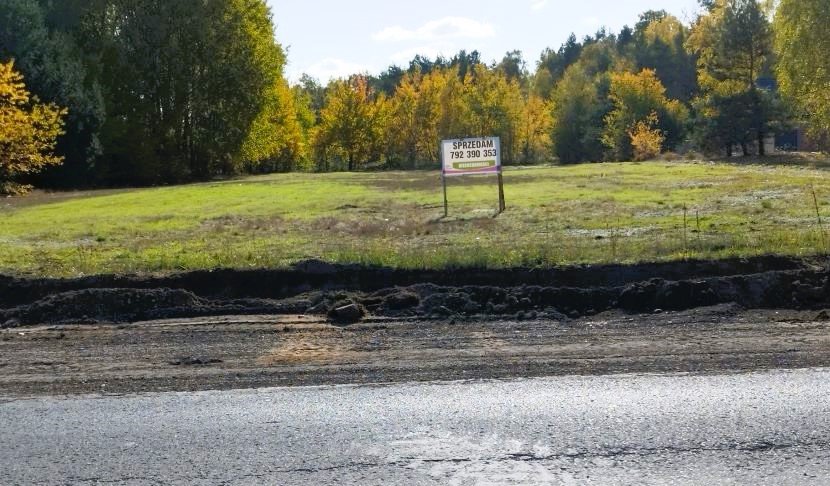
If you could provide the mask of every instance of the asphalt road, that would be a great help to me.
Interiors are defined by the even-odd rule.
[[[830,369],[723,375],[629,375],[472,382],[264,389],[260,390],[12,400],[0,404],[0,484],[170,484],[633,484],[825,484],[830,475]]]

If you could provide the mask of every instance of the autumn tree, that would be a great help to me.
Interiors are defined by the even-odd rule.
[[[297,98],[284,79],[279,79],[265,95],[266,101],[260,113],[252,124],[237,156],[237,165],[244,168],[246,172],[255,173],[285,172],[307,169],[309,156],[307,142],[308,126],[313,120],[302,120],[298,114],[304,113],[298,105],[302,100]],[[309,112],[308,117],[312,116]]]
[[[389,152],[388,157],[389,161],[403,167],[416,168],[423,162],[434,163],[438,161],[438,147],[440,140],[439,126],[442,115],[441,98],[449,76],[455,76],[442,68],[423,75],[418,71],[404,76],[394,95],[390,100],[390,115],[388,127]]]
[[[500,70],[491,70],[482,65],[474,67],[474,75],[466,82],[466,103],[468,107],[467,127],[465,136],[469,137],[484,136],[498,136],[501,140],[502,156],[505,164],[511,164],[516,161],[519,150],[518,126],[524,102],[518,81],[510,81],[506,75]]]
[[[627,133],[630,138],[633,160],[638,161],[643,161],[652,159],[658,156],[661,152],[665,138],[662,131],[657,127],[658,119],[656,112],[652,112],[646,119],[637,121],[632,127],[627,130]]]
[[[782,0],[778,6],[775,18],[775,43],[778,54],[777,72],[782,92],[794,102],[816,137],[827,140],[830,135],[830,58],[828,54],[830,50],[830,6],[826,0]]]
[[[549,103],[537,96],[525,94],[518,79],[507,75],[502,67],[488,67],[481,63],[473,64],[462,78],[460,67],[450,66],[434,67],[425,75],[418,69],[405,75],[389,103],[387,161],[397,167],[419,167],[426,163],[436,167],[440,157],[439,148],[440,140],[482,136],[497,136],[501,138],[504,164],[530,163],[548,159],[550,155],[550,134],[552,123]]]
[[[466,98],[469,89],[463,80],[452,70],[446,69],[441,72],[441,77],[433,79],[440,84],[440,88],[438,100],[440,108],[440,118],[438,126],[438,133],[440,138],[449,139],[462,138],[471,136],[470,125],[470,108]]]
[[[552,103],[532,93],[524,102],[518,125],[518,133],[519,163],[536,163],[549,160],[552,154],[551,132],[553,128]]]
[[[451,70],[446,70],[435,71],[423,77],[420,83],[415,114],[416,130],[417,134],[413,140],[419,161],[436,163],[440,160],[439,149],[439,143],[442,137],[441,127],[446,108],[443,104],[449,99],[445,93],[460,83]]]
[[[615,108],[605,117],[605,128],[602,139],[605,146],[609,148],[612,158],[616,160],[630,160],[634,155],[631,132],[637,126],[643,132],[643,123],[648,121],[653,128],[660,132],[662,137],[671,144],[677,143],[682,137],[682,129],[687,117],[686,108],[677,100],[669,100],[666,96],[666,90],[653,70],[645,69],[636,74],[628,72],[612,73],[609,97]]]
[[[53,153],[57,137],[63,133],[63,118],[67,112],[53,104],[44,104],[32,99],[23,82],[23,77],[14,68],[13,62],[0,63],[0,193],[25,192],[29,187],[14,183],[15,179],[22,175],[35,173],[49,166],[61,164],[63,158]]]
[[[96,162],[102,151],[100,132],[106,115],[101,86],[94,71],[94,66],[98,66],[96,39],[87,39],[84,35],[83,23],[89,14],[94,11],[99,1],[66,0],[59,2],[48,2],[44,0],[5,0],[0,3],[0,59],[15,59],[15,69],[25,76],[27,90],[44,102],[66,107],[68,111],[65,121],[65,133],[59,137],[55,150],[65,158],[64,164],[50,167],[35,178],[37,182],[59,187],[76,187],[96,180]]]
[[[321,113],[321,122],[316,135],[317,152],[327,160],[341,158],[347,162],[347,170],[353,171],[376,158],[383,152],[383,124],[386,120],[388,107],[384,96],[371,93],[366,76],[357,75],[348,80],[336,80],[331,82],[327,90],[326,103]]]

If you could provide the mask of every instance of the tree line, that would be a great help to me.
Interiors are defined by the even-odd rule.
[[[271,14],[264,0],[4,0],[0,5],[0,62],[14,60],[14,68],[22,74],[27,90],[43,102],[66,108],[63,135],[58,138],[56,153],[64,159],[63,165],[45,172],[40,182],[62,186],[99,185],[138,185],[187,181],[248,170],[247,163],[267,152],[268,158],[290,157],[292,139],[271,137],[290,125],[284,118],[295,116],[283,70],[286,53],[275,40]]]
[[[440,140],[483,135],[501,136],[505,164],[647,159],[672,149],[764,155],[765,139],[794,120],[807,124],[817,141],[830,134],[830,38],[825,27],[830,16],[825,0],[783,0],[776,4],[751,0],[701,0],[702,13],[689,25],[663,11],[645,11],[634,26],[613,34],[604,29],[579,41],[573,34],[559,49],[545,49],[531,71],[519,51],[508,52],[500,62],[485,63],[475,51],[430,60],[418,55],[405,67],[393,66],[378,75],[358,74],[324,84],[306,75],[291,87],[283,75],[285,52],[275,39],[272,15],[264,0],[5,0],[0,6],[0,179],[7,186],[29,182],[62,187],[173,183],[243,173],[307,170],[325,171],[376,168],[435,168]]]

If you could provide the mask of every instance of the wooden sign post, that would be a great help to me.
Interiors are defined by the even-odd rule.
[[[506,210],[501,159],[500,139],[496,137],[486,137],[469,139],[447,140],[442,142],[442,181],[444,197],[444,216],[448,217],[447,177],[473,175],[497,175],[499,188],[499,215]]]

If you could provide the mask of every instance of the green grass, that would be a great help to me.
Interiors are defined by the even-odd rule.
[[[18,275],[61,276],[106,273],[152,273],[221,267],[280,267],[309,258],[413,268],[436,268],[473,265],[489,267],[667,260],[694,257],[711,258],[772,253],[798,255],[826,252],[825,237],[819,229],[811,187],[815,187],[822,215],[830,222],[830,172],[822,169],[792,166],[649,162],[508,170],[504,176],[508,212],[493,219],[498,197],[494,178],[452,179],[449,184],[450,218],[443,219],[442,193],[438,172],[270,175],[230,181],[151,189],[39,195],[0,201],[0,272]]]

